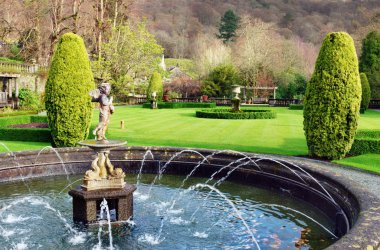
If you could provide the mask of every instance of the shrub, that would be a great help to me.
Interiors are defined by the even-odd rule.
[[[358,122],[361,97],[361,89],[358,68],[358,63],[353,40],[347,33],[341,32],[328,34],[324,40],[317,59],[315,69],[311,79],[307,86],[304,104],[304,128],[310,156],[320,157],[330,159],[341,159],[350,149],[353,142]]]
[[[261,110],[243,109],[239,112],[232,112],[231,109],[209,109],[211,110],[206,110],[196,111],[196,117],[202,118],[221,119],[271,119],[276,118],[276,113],[270,110]]]
[[[58,44],[55,52],[53,56],[46,85],[45,94],[45,103],[50,127],[54,144],[59,147],[70,146],[75,146],[77,142],[86,138],[88,134],[92,115],[92,109],[91,98],[89,94],[90,90],[95,89],[94,81],[88,57],[83,40],[78,36],[71,33],[67,33],[62,36]]]
[[[37,111],[41,110],[42,104],[41,106],[40,98],[39,94],[34,92],[29,89],[22,88],[21,90],[20,88],[18,99],[19,97],[20,104],[20,108],[24,110],[28,110]]]
[[[161,76],[158,72],[154,72],[151,77],[149,81],[149,83],[147,91],[147,100],[151,100],[152,96],[151,96],[153,92],[156,92],[156,98],[157,100],[161,100],[163,95],[163,84]]]
[[[360,73],[360,77],[362,90],[362,98],[360,107],[361,109],[361,113],[364,113],[368,108],[371,96],[370,86],[367,78],[365,73]]]
[[[380,153],[380,130],[359,130],[355,137],[353,144],[349,152],[350,155],[358,155],[372,153]]]

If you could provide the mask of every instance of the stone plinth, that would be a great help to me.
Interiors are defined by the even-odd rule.
[[[74,222],[80,222],[86,224],[96,223],[98,220],[97,215],[100,211],[100,203],[106,198],[110,211],[115,209],[116,215],[113,221],[117,221],[120,222],[128,220],[129,218],[133,216],[133,193],[136,189],[135,185],[126,184],[124,188],[120,189],[108,189],[88,191],[85,190],[80,187],[69,191],[69,195],[73,197],[73,218]]]

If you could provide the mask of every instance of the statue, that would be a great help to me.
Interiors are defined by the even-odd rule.
[[[100,107],[99,122],[96,127],[93,131],[93,134],[96,135],[96,139],[97,141],[106,142],[107,138],[106,140],[105,134],[109,123],[110,117],[110,116],[114,111],[114,107],[112,104],[113,100],[113,96],[109,97],[111,89],[111,87],[109,83],[103,83],[98,86],[98,89],[91,91],[90,94],[92,97],[92,102],[98,102],[100,103]]]

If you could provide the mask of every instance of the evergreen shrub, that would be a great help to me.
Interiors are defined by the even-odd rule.
[[[315,69],[311,79],[307,86],[304,104],[304,129],[310,156],[331,159],[342,159],[350,149],[353,142],[358,122],[361,97],[361,87],[358,68],[358,62],[353,40],[347,33],[343,32],[329,33],[324,40],[317,59]]]
[[[149,81],[149,83],[147,91],[147,100],[151,100],[152,98],[152,93],[155,92],[156,92],[156,100],[158,101],[162,100],[163,92],[163,84],[161,75],[157,72],[154,72],[151,77]]]
[[[362,98],[360,108],[361,113],[364,113],[368,108],[371,96],[371,92],[369,83],[365,73],[360,73],[360,77],[362,90]]]
[[[45,90],[45,103],[49,124],[51,131],[54,145],[59,147],[70,146],[75,146],[78,141],[86,139],[88,134],[92,115],[92,108],[91,99],[89,92],[95,88],[94,83],[93,75],[90,67],[90,63],[83,40],[79,36],[72,33],[67,33],[62,36],[58,44],[52,59]]]

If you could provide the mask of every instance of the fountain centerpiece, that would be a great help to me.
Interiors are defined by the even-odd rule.
[[[73,216],[75,221],[86,223],[97,222],[97,214],[99,214],[101,202],[106,199],[109,205],[109,209],[114,211],[112,221],[127,221],[133,214],[133,193],[137,188],[133,185],[128,184],[124,181],[125,173],[121,168],[115,168],[109,158],[110,150],[126,145],[126,141],[107,140],[105,135],[111,115],[114,111],[114,107],[112,104],[113,98],[109,96],[111,88],[109,83],[101,83],[98,88],[90,93],[93,102],[99,102],[100,106],[99,122],[93,131],[96,140],[87,140],[78,142],[79,145],[90,147],[97,155],[91,164],[91,170],[86,171],[84,178],[83,184],[75,189],[68,191],[73,198]]]
[[[240,100],[239,95],[241,92],[241,86],[237,85],[232,85],[233,90],[231,91],[236,95],[231,99],[232,105],[232,112],[240,112],[240,106],[241,98]]]

